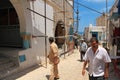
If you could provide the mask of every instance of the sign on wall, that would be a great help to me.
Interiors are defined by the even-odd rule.
[[[20,55],[19,57],[19,61],[22,62],[26,61],[26,56],[24,55]]]

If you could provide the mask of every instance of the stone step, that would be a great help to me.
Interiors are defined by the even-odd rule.
[[[10,61],[9,59],[5,58],[0,58],[0,65],[4,64]]]
[[[10,61],[5,63],[1,65],[0,66],[0,72],[9,68],[10,67],[14,66],[15,65],[12,61],[10,62]]]
[[[18,66],[14,65],[15,66],[12,66],[7,69],[3,71],[0,71],[0,80],[4,80],[2,79],[10,75],[15,72],[16,72]]]
[[[9,60],[9,58],[3,58],[3,56],[0,60],[1,61],[0,64],[0,80],[5,77],[9,75],[14,72],[14,71],[16,68],[16,66],[13,61]]]
[[[18,66],[11,60],[10,59],[10,58],[3,55],[0,55],[0,80],[3,80],[1,79],[7,76],[8,76],[16,71]]]

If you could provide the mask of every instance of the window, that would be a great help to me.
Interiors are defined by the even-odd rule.
[[[8,26],[8,9],[0,9],[0,25],[6,25],[7,24]]]
[[[14,8],[8,8],[6,9],[0,9],[0,18],[1,16],[0,21],[0,25],[14,25],[18,24],[18,17],[16,12]]]

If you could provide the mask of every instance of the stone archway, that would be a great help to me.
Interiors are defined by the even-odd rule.
[[[20,0],[10,0],[11,3],[14,7],[18,16],[20,27],[20,32],[26,32],[26,22],[25,19],[26,21],[25,17],[26,18],[24,14],[26,14],[24,12],[24,8],[21,6],[23,6]]]
[[[26,3],[24,2],[28,0],[23,1],[19,0],[1,0],[0,7],[1,13],[0,13],[3,18],[1,18],[0,17],[1,21],[0,23],[4,23],[6,24],[1,24],[2,27],[0,27],[0,38],[1,36],[0,41],[0,48],[1,46],[14,47],[23,47],[23,39],[25,38],[22,36],[27,34],[26,31],[27,27],[26,26],[25,8],[26,8],[23,3],[23,2]],[[3,13],[6,12],[7,16]],[[4,10],[7,9],[6,11]],[[13,27],[10,27],[11,26]]]
[[[19,15],[16,8],[11,1],[12,1],[14,0],[9,1],[11,0],[1,0],[0,3],[0,56],[1,62],[0,66],[1,64],[0,68],[4,68],[1,71],[0,76],[1,74],[0,78],[3,77],[4,77],[12,73],[13,72],[12,70],[17,68],[19,65],[18,52],[20,49],[18,48],[22,48],[23,43],[20,30],[21,29],[20,24],[20,20]],[[8,70],[10,70],[8,74],[6,74]],[[3,73],[4,72],[6,73]]]
[[[1,36],[0,41],[0,47],[16,47],[14,48],[18,47],[16,48],[21,47],[22,47],[22,39],[20,35],[20,27],[18,15],[15,8],[11,2],[10,0],[1,0],[0,7],[0,12],[1,10],[0,14],[0,18],[1,16],[0,21],[0,38]]]
[[[62,21],[58,21],[57,26],[56,24],[55,37],[55,41],[59,48],[63,47],[62,46],[65,42],[65,36],[64,38],[65,34],[65,29],[64,22]]]

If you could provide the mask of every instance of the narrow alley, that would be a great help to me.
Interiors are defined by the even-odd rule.
[[[74,52],[70,54],[68,51],[72,50],[75,45],[76,49],[78,45],[81,47],[83,39],[89,47],[91,46],[90,39],[94,37],[99,41],[99,45],[105,48],[110,56],[109,61],[110,62],[110,57],[112,62],[110,64],[109,73],[109,80],[120,80],[120,0],[1,0],[0,5],[0,61],[0,80],[49,80],[50,74],[50,70],[51,66],[46,59],[48,59],[51,47],[50,48],[51,44],[49,40],[50,37],[53,37],[55,42],[57,45],[59,50],[60,60],[58,67],[60,78],[59,80],[88,80],[88,73],[87,69],[84,77],[81,73],[83,62],[81,62],[79,50],[75,49]],[[93,64],[91,70],[97,69],[96,68],[102,69],[101,72],[103,72],[104,67],[100,67],[105,63],[97,66]],[[96,63],[100,63],[95,60],[90,62]],[[94,52],[99,48],[95,46],[96,48]],[[102,54],[101,56],[96,56],[101,59]],[[47,67],[42,65],[46,65],[47,63]],[[98,69],[98,73],[99,73],[99,69]],[[101,76],[99,74],[97,76]],[[81,51],[82,54],[82,48]],[[104,61],[105,62],[108,60]]]
[[[81,76],[82,62],[80,62],[80,57],[79,59],[80,55],[79,57],[79,52],[78,50],[74,50],[74,53],[68,56],[68,54],[66,54],[66,58],[64,60],[64,56],[61,56],[61,60],[59,65],[59,69],[60,79],[58,80],[81,80],[85,79],[83,80],[88,80],[88,76],[86,72],[86,74],[83,78],[82,74]],[[28,70],[23,70],[25,71],[15,74],[13,74],[13,76],[8,77],[2,80],[48,80],[50,72],[50,66],[48,63],[47,68],[43,67],[39,67],[35,69],[34,68],[34,67]]]
[[[81,73],[83,62],[80,62],[80,58],[79,54],[80,55],[78,50],[74,50],[74,53],[68,56],[68,54],[66,54],[66,58],[64,60],[64,56],[61,56],[61,60],[59,65],[59,69],[60,79],[58,80],[88,80],[88,74],[87,70],[85,76],[82,76]],[[48,64],[47,68],[43,67],[33,67],[27,70],[22,70],[24,71],[19,73],[13,74],[13,76],[10,76],[6,78],[2,79],[3,80],[48,80],[50,72],[50,65]],[[114,70],[110,70],[110,76],[109,80],[119,80],[115,75],[113,71]],[[111,69],[114,67],[110,68]]]

